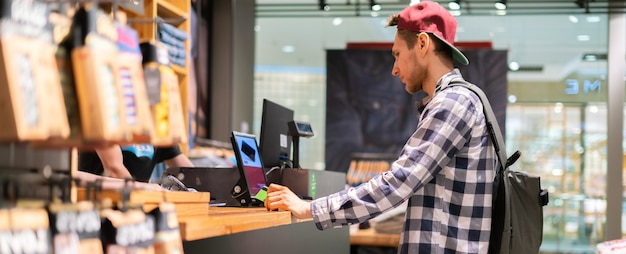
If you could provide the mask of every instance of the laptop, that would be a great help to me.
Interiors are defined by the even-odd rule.
[[[241,132],[233,131],[231,137],[231,141],[233,146],[233,150],[237,161],[237,165],[240,175],[240,179],[235,185],[232,190],[232,196],[239,200],[242,206],[262,206],[265,199],[265,193],[268,181],[267,181],[261,157],[259,151],[258,144],[255,136],[251,134]]]

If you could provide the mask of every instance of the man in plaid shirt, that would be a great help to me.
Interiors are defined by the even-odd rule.
[[[486,121],[481,101],[472,91],[460,86],[448,86],[452,81],[463,79],[460,73],[453,65],[454,60],[467,65],[468,59],[453,45],[457,23],[453,16],[444,8],[435,2],[423,1],[405,9],[390,19],[389,25],[398,27],[392,50],[395,60],[392,74],[399,77],[409,93],[425,91],[428,95],[419,106],[421,113],[416,130],[405,145],[398,159],[392,164],[391,169],[358,186],[308,202],[300,199],[286,187],[274,184],[270,185],[265,205],[269,210],[280,209],[288,210],[298,218],[313,218],[317,227],[322,230],[366,221],[409,200],[398,253],[487,253],[489,244],[492,213],[492,189],[498,163],[494,147],[487,131]]]

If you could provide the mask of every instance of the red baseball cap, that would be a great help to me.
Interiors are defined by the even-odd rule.
[[[398,15],[397,29],[410,30],[410,31],[431,33],[452,48],[453,59],[465,65],[469,64],[468,59],[457,48],[453,46],[456,32],[457,24],[456,20],[447,9],[435,2],[429,1],[420,1],[422,2],[410,6],[401,11]]]

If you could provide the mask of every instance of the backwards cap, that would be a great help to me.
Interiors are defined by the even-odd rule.
[[[401,11],[398,15],[398,19],[397,28],[400,29],[418,32],[425,32],[433,34],[452,49],[452,54],[454,59],[462,64],[467,65],[469,62],[467,58],[457,48],[453,46],[457,26],[457,22],[450,12],[436,2],[428,1],[424,1],[410,6]]]

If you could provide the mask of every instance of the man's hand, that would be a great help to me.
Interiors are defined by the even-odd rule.
[[[310,207],[310,202],[303,200],[296,195],[287,187],[275,184],[271,184],[268,189],[267,193],[267,197],[264,204],[269,211],[279,209],[290,211],[295,218],[303,219],[312,218]]]

